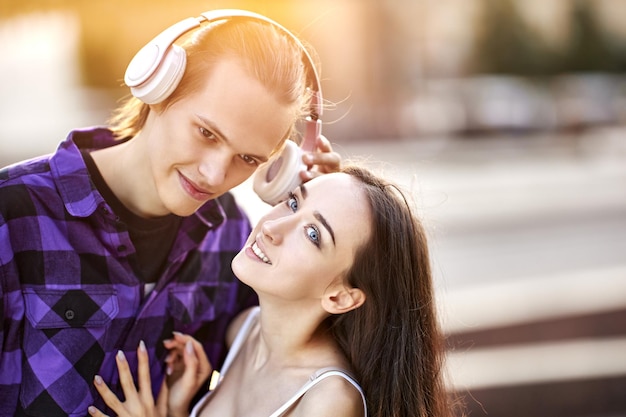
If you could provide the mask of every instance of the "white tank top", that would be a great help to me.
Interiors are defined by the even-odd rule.
[[[365,397],[362,389],[353,377],[349,375],[347,371],[339,368],[323,368],[316,371],[310,378],[293,396],[274,412],[269,417],[280,417],[311,388],[328,377],[337,376],[342,377],[356,388],[359,392],[363,402],[364,412],[364,416],[367,417],[367,407]],[[232,363],[248,335],[259,314],[260,308],[257,306],[251,310],[235,338],[223,365],[218,382],[218,385],[225,376]],[[204,406],[210,398],[211,392],[209,392],[195,405],[189,417],[197,417]]]

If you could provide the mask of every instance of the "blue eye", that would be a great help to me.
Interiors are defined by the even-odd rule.
[[[312,242],[316,247],[320,248],[320,238],[321,238],[319,230],[315,225],[310,224],[305,226],[304,227],[304,231],[306,238]],[[294,212],[298,211],[298,199],[293,193],[289,193],[289,196],[285,203],[290,210]]]
[[[297,199],[293,193],[289,193],[289,197],[286,201],[286,205],[294,212],[296,212],[298,208],[298,203]]]
[[[305,227],[305,231],[309,239],[317,246],[319,246],[320,237],[319,232],[319,230],[314,226],[310,225]]]

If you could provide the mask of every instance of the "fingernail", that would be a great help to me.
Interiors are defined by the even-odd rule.
[[[307,164],[311,164],[313,162],[313,158],[312,155],[308,154],[304,154],[306,155],[303,155],[303,161]]]
[[[89,414],[94,415],[95,415],[97,411],[95,407],[93,406],[89,406],[88,409]]]
[[[140,339],[139,348],[141,352],[145,352],[147,351],[146,348],[145,344],[143,340],[141,340]]]
[[[176,331],[171,332],[174,334],[172,335],[178,336],[182,336],[183,334],[183,333]]]
[[[191,341],[187,341],[186,346],[185,344],[185,348],[187,352],[187,353],[192,354],[194,353],[194,349],[193,345]]]
[[[102,377],[98,375],[95,375],[94,380],[97,385],[102,385],[103,381]]]
[[[124,361],[126,359],[123,351],[122,350],[118,350],[117,354],[117,358],[122,361]]]

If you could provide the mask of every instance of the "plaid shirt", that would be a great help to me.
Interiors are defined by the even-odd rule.
[[[203,342],[212,364],[219,366],[225,354],[224,338],[227,324],[239,311],[256,302],[253,292],[234,277],[230,267],[231,260],[244,244],[250,230],[249,222],[230,194],[209,202],[193,215],[183,219],[168,259],[168,263],[154,290],[144,299],[141,282],[135,272],[134,249],[127,230],[91,183],[79,149],[96,149],[116,144],[109,130],[96,128],[72,132],[54,154],[7,167],[0,171],[0,355],[0,416],[28,415],[33,416],[86,416],[90,404],[106,409],[91,381],[98,372],[115,392],[121,393],[115,361],[117,350],[124,350],[132,369],[136,369],[136,349],[141,339],[147,344],[151,360],[152,385],[155,397],[163,379],[165,350],[162,343],[174,330],[194,335]]]

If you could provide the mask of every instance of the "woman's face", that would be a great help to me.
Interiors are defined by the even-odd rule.
[[[358,181],[345,173],[334,173],[321,176],[297,188],[289,199],[277,205],[261,219],[249,237],[246,245],[233,260],[232,267],[238,278],[255,289],[259,295],[271,294],[285,300],[298,301],[305,299],[317,302],[331,284],[342,282],[346,272],[352,266],[356,250],[369,239],[371,228],[371,214],[365,194]]]
[[[153,112],[141,135],[146,135],[148,150],[150,171],[154,192],[152,196],[160,207],[160,214],[172,213],[182,216],[190,215],[206,202],[219,196],[246,180],[256,169],[258,165],[266,161],[288,132],[294,119],[295,108],[278,102],[272,93],[254,78],[248,75],[236,59],[228,59],[215,64],[202,88],[193,94],[179,100],[161,113]]]

